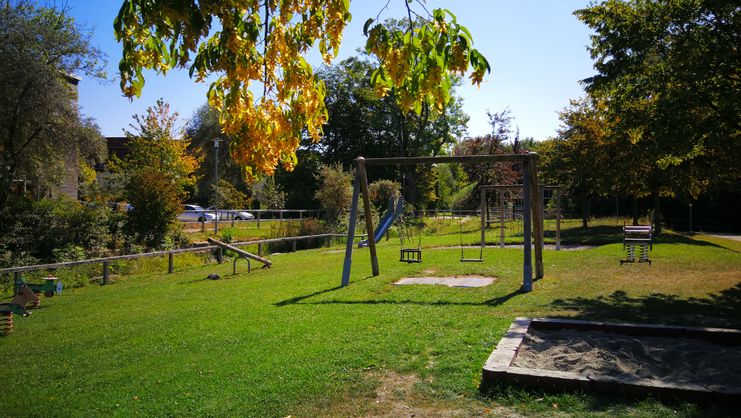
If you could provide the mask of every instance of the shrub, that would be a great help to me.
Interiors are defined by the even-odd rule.
[[[331,232],[323,222],[315,218],[307,218],[302,220],[299,230],[299,235],[303,236],[312,235],[317,235]],[[315,238],[313,239],[305,239],[297,242],[297,249],[303,249],[318,248],[322,246],[327,242],[327,238]]]
[[[276,182],[274,177],[266,177],[253,187],[253,195],[260,203],[260,209],[284,209],[285,207],[286,194]]]
[[[84,249],[78,246],[74,245],[68,245],[62,248],[54,249],[52,252],[53,258],[55,262],[63,262],[76,261],[85,259],[85,254]]]
[[[324,212],[327,223],[331,225],[339,224],[349,210],[352,198],[352,185],[353,173],[344,170],[340,164],[337,163],[333,165],[321,165],[318,172],[315,176],[319,182],[319,186],[315,196]]]
[[[383,180],[378,180],[370,184],[368,189],[370,198],[376,207],[381,211],[387,211],[389,199],[393,197],[395,198],[399,195],[401,188],[400,183],[389,180],[381,179]]]
[[[110,208],[93,202],[83,206],[78,202],[67,197],[61,197],[56,199],[43,199],[36,202],[20,199],[8,205],[2,212],[4,222],[0,225],[2,240],[2,251],[8,259],[23,257],[24,253],[43,262],[56,260],[54,251],[72,246],[84,249],[83,256],[97,256],[105,253],[111,241],[110,222]]]
[[[133,207],[128,213],[127,226],[130,233],[134,235],[137,243],[141,243],[156,248],[161,248],[168,234],[174,231],[176,223],[177,216],[180,211],[180,195],[179,190],[175,183],[154,168],[144,167],[131,175],[125,191],[126,198]]]

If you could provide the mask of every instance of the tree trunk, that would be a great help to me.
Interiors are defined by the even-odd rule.
[[[654,233],[659,235],[662,231],[662,220],[660,204],[660,195],[658,186],[655,186],[652,190],[653,207],[652,216],[652,223],[654,227]]]
[[[415,170],[415,166],[411,166],[406,166],[410,168],[408,168],[405,173],[403,188],[404,196],[404,200],[412,205],[416,205],[417,193],[417,175]]]
[[[0,208],[5,208],[7,204],[11,191],[14,179],[16,172],[15,164],[9,163],[5,160],[3,165],[5,169],[0,180]]]
[[[591,200],[589,196],[583,196],[582,201],[582,213],[583,211],[582,219],[582,227],[584,228],[588,228],[588,222],[590,215],[590,206]]]
[[[638,198],[635,194],[633,197],[632,208],[632,225],[637,226],[638,224]]]

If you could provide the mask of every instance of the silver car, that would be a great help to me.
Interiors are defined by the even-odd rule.
[[[220,209],[218,212],[219,216],[219,220],[231,220],[233,215],[233,219],[238,221],[241,220],[251,220],[255,218],[253,214],[245,211]],[[213,214],[214,210],[214,207],[210,207],[206,209],[206,210]]]
[[[209,222],[214,221],[216,217],[214,213],[207,210],[198,205],[188,204],[183,205],[183,211],[178,216],[178,220],[185,222]]]

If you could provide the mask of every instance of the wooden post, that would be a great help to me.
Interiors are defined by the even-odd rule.
[[[231,222],[231,226],[234,227],[235,220],[235,216],[234,212],[230,212]]]
[[[368,238],[368,245],[370,252],[372,272],[372,276],[379,276],[379,271],[374,232],[371,209],[368,189],[367,176],[365,168],[365,160],[362,156],[357,158],[358,169],[360,176],[360,184],[363,197],[363,202],[366,226]]]
[[[201,232],[204,232],[205,230],[205,216],[200,219],[202,219],[201,222]]]
[[[297,240],[295,239],[293,240],[292,241],[292,251],[295,252],[296,252],[297,248]]]
[[[557,251],[561,249],[560,231],[561,211],[561,196],[560,189],[555,189],[556,197],[556,249]]]
[[[343,287],[347,286],[349,283],[351,269],[353,246],[354,248],[354,240],[358,206],[360,182],[359,170],[356,167],[356,173],[353,188],[353,193],[351,203],[347,238],[341,285]]]
[[[216,257],[218,264],[221,264],[223,259],[223,251],[221,247],[220,246],[217,250]],[[206,239],[210,242],[211,242],[211,238]]]
[[[505,246],[505,201],[504,197],[505,191],[500,189],[499,193],[500,207],[500,213],[499,211],[500,219],[500,248],[504,248]]]
[[[530,192],[531,186],[530,181],[531,177],[531,173],[528,169],[529,165],[527,161],[523,163],[522,171],[523,175],[523,253],[524,257],[523,262],[523,279],[522,292],[530,292],[532,289],[532,265],[531,232],[531,218],[532,214],[531,207],[531,199],[532,195]]]
[[[262,254],[262,243],[258,243],[258,256],[261,256]]]
[[[170,253],[169,255],[168,253],[168,274],[169,274],[173,273],[174,269],[174,254]]]
[[[260,226],[260,211],[257,211],[257,227],[259,230]]]
[[[543,203],[541,199],[541,195],[537,177],[537,155],[531,158],[528,165],[531,183],[532,206],[533,224],[533,230],[535,249],[535,274],[536,278],[542,278],[544,274],[543,261],[543,246],[544,242],[543,229]]]
[[[103,265],[103,275],[102,284],[105,285],[109,283],[109,262],[104,260]]]

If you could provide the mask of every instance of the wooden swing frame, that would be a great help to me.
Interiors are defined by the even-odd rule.
[[[375,239],[372,233],[374,231],[366,170],[366,166],[435,164],[440,163],[473,163],[522,162],[523,186],[523,278],[522,292],[532,291],[533,274],[532,261],[532,235],[534,235],[535,272],[536,278],[542,278],[544,274],[542,253],[543,249],[543,220],[541,195],[537,175],[538,153],[531,152],[526,154],[508,154],[424,157],[365,158],[359,157],[354,160],[356,169],[343,269],[341,287],[349,285],[355,234],[355,227],[361,190],[367,231],[371,231],[368,236],[372,276],[380,275]]]

